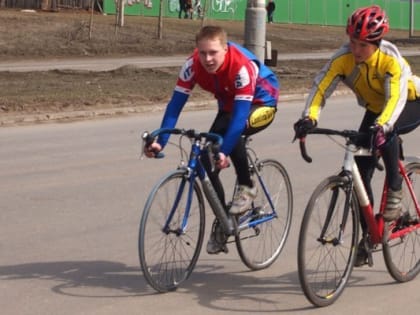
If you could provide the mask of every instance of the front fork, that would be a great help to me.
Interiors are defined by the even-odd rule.
[[[342,239],[350,211],[352,199],[352,192],[353,188],[352,186],[351,175],[344,173],[340,175],[345,179],[344,183],[342,187],[338,186],[334,187],[332,193],[331,199],[329,204],[327,213],[320,236],[317,240],[323,244],[330,243],[335,246],[339,245],[343,243],[343,239]],[[325,236],[334,214],[336,205],[340,192],[340,188],[343,188],[345,195],[345,201],[344,206],[343,215],[341,219],[340,228],[337,236],[331,239],[327,239]]]

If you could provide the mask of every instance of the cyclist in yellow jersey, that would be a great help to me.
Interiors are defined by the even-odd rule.
[[[383,38],[389,29],[388,15],[378,6],[374,5],[358,9],[348,18],[346,32],[349,37],[349,42],[344,44],[332,57],[316,76],[311,89],[301,118],[293,125],[298,138],[304,137],[308,131],[316,126],[326,100],[332,93],[340,81],[349,87],[357,97],[358,104],[367,109],[358,130],[368,132],[374,132],[375,145],[381,152],[386,169],[388,186],[387,199],[384,215],[384,221],[393,221],[401,215],[402,181],[398,168],[398,159],[400,152],[398,139],[392,131],[401,126],[413,126],[410,131],[416,128],[420,119],[420,78],[412,74],[410,66],[400,53],[396,46]],[[373,157],[357,157],[357,162],[370,199],[373,205],[373,195],[370,183],[375,167]],[[358,261],[355,265],[362,265],[366,262],[367,254],[361,246],[362,252],[358,254]],[[366,231],[366,225],[361,215],[362,230]]]

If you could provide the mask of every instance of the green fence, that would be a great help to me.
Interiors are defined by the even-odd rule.
[[[276,9],[274,13],[274,21],[278,23],[311,24],[322,25],[343,26],[346,24],[347,18],[356,8],[376,4],[382,6],[388,13],[392,29],[409,29],[410,21],[410,0],[276,0]],[[228,20],[244,20],[247,4],[247,0],[201,0],[201,6],[206,10],[206,17],[211,19]],[[159,12],[159,4],[160,0],[132,0],[135,1],[142,1],[130,5],[126,5],[124,10],[126,15],[158,16]],[[178,17],[179,7],[179,0],[164,0],[164,17]],[[413,26],[414,30],[420,30],[420,0],[414,0],[414,24]],[[104,0],[104,12],[108,14],[115,14],[116,8],[114,0]],[[152,5],[145,5],[144,1]]]

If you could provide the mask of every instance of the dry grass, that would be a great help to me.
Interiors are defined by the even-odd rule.
[[[180,19],[165,19],[163,23],[163,40],[157,40],[157,18],[126,16],[124,28],[115,28],[115,16],[94,15],[92,27],[90,30],[91,14],[85,11],[62,11],[58,13],[45,12],[27,13],[11,10],[0,10],[0,29],[5,30],[0,33],[0,60],[4,60],[98,56],[157,56],[189,54],[194,46],[194,35],[201,26],[203,22]],[[113,71],[103,72],[71,71],[57,71],[22,73],[10,73],[0,72],[0,112],[2,116],[18,113],[47,113],[51,112],[111,108],[132,106],[137,107],[166,102],[170,96],[179,68],[138,69],[133,67],[124,67]],[[329,27],[275,24],[267,25],[267,38],[280,53],[330,50],[338,47],[346,38],[343,27]],[[280,78],[283,94],[307,91],[313,76],[325,61],[318,60],[280,62],[274,69]],[[218,24],[227,29],[230,39],[243,43],[244,22],[224,21],[205,21],[206,24]],[[401,31],[393,31],[388,38],[404,46],[420,45],[407,40],[408,33]],[[418,58],[410,58],[416,73],[420,73],[420,62]],[[209,95],[197,91],[191,100],[208,99]]]

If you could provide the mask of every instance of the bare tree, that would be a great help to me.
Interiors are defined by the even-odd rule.
[[[92,38],[93,23],[94,9],[95,0],[91,0],[91,9],[90,7],[91,11],[90,17],[89,30],[89,40],[93,39]]]
[[[158,23],[158,39],[162,39],[163,37],[163,17],[164,5],[164,1],[162,0],[160,0],[159,12]]]

